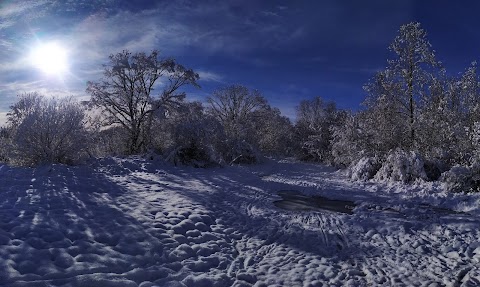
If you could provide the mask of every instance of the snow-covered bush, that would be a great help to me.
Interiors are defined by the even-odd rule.
[[[441,174],[440,180],[444,183],[446,188],[450,191],[455,192],[480,192],[480,166],[474,166],[468,167],[457,165],[445,172]]]
[[[357,180],[364,181],[372,179],[380,168],[381,167],[381,163],[377,157],[363,157],[355,163],[351,165],[348,169],[348,176],[353,180]]]
[[[414,152],[408,152],[401,150],[396,150],[388,155],[385,161],[383,162],[381,167],[375,175],[374,179],[378,181],[398,181],[406,183],[414,181],[418,179],[426,180],[428,179],[424,168],[424,161],[418,153]]]
[[[9,127],[11,130],[11,151],[9,154],[10,161],[15,164],[31,166],[42,163],[58,163],[71,164],[79,160],[85,153],[86,140],[83,122],[84,118],[84,111],[81,106],[70,98],[63,98],[47,97],[41,96],[35,93],[21,96],[18,102],[12,106],[8,116]]]

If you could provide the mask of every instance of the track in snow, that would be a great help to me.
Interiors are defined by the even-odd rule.
[[[1,169],[0,182],[3,199],[0,204],[0,286],[163,286],[174,283],[178,286],[404,286],[435,284],[457,286],[475,286],[480,284],[480,238],[478,217],[464,213],[443,213],[439,210],[418,204],[416,200],[393,194],[373,193],[357,188],[330,169],[314,165],[290,162],[271,162],[261,166],[208,169],[175,168],[141,159],[106,159],[87,167],[55,167],[34,169]],[[351,215],[313,210],[297,212],[279,209],[272,203],[278,199],[276,191],[294,189],[306,194],[354,201],[357,206]],[[41,264],[34,264],[40,257]]]

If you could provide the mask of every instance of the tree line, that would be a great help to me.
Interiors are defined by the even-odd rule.
[[[461,74],[451,77],[440,62],[419,23],[414,22],[401,26],[389,49],[392,55],[383,71],[378,71],[364,87],[367,95],[362,109],[356,112],[338,110],[334,102],[327,102],[319,97],[299,102],[294,123],[269,104],[259,91],[240,85],[228,85],[215,90],[204,103],[187,101],[183,88],[187,86],[198,87],[199,74],[169,58],[161,58],[157,50],[149,54],[124,51],[110,56],[101,80],[87,83],[87,92],[91,98],[88,102],[79,103],[70,98],[52,98],[33,93],[20,96],[8,114],[8,125],[1,132],[3,161],[21,165],[34,165],[46,162],[73,163],[87,157],[142,154],[153,152],[164,155],[165,159],[175,163],[202,166],[258,162],[263,155],[282,155],[349,168],[350,176],[355,179],[388,179],[405,181],[445,179],[474,186],[480,152],[480,84],[475,61]]]
[[[186,86],[198,87],[199,74],[169,58],[161,58],[158,51],[134,53],[123,51],[109,57],[108,63],[104,65],[103,77],[100,81],[87,83],[87,92],[90,96],[90,101],[78,102],[71,98],[48,97],[37,93],[22,94],[7,114],[8,124],[1,132],[2,155],[3,161],[16,165],[33,166],[44,163],[55,163],[72,164],[91,157],[136,155],[151,152],[164,155],[166,159],[177,164],[189,164],[197,166],[206,166],[236,163],[253,163],[259,161],[263,154],[292,154],[292,123],[275,108],[271,107],[259,91],[250,89],[240,85],[231,85],[219,88],[211,94],[206,103],[187,101],[185,93],[180,90]]]

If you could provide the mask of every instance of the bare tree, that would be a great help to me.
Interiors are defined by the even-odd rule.
[[[127,149],[130,154],[141,152],[148,146],[151,132],[151,124],[154,116],[164,114],[167,110],[177,106],[184,100],[185,93],[176,91],[184,85],[198,86],[197,82],[199,75],[191,70],[177,63],[172,58],[160,59],[158,51],[154,50],[149,56],[144,53],[137,53],[133,54],[126,50],[109,56],[109,64],[104,65],[104,78],[99,82],[88,82],[87,92],[91,95],[92,103],[103,111],[105,117],[104,126],[119,125],[127,131],[128,136]],[[155,89],[159,87],[159,80],[162,76],[168,79],[160,92],[154,95]]]
[[[232,138],[245,138],[248,134],[253,112],[267,107],[267,103],[264,97],[256,90],[249,91],[246,87],[239,85],[232,85],[217,90],[213,92],[212,96],[207,99],[208,103],[210,104],[209,113],[215,117],[223,126],[227,135]]]

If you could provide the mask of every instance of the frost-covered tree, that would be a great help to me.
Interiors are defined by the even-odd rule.
[[[441,178],[455,182],[456,166],[460,165],[469,171],[470,180],[477,182],[476,176],[480,160],[479,128],[480,124],[480,85],[476,61],[458,77],[450,77],[435,58],[435,53],[426,38],[426,34],[418,22],[401,26],[399,34],[389,48],[396,56],[389,61],[386,69],[377,73],[364,87],[368,95],[364,103],[366,109],[346,118],[343,125],[338,126],[333,129],[332,151],[335,165],[350,166],[352,178],[408,181],[419,179],[435,180]],[[453,170],[445,176],[440,175],[451,168]]]
[[[386,70],[381,72],[381,76],[377,75],[377,78],[372,83],[380,88],[373,87],[368,84],[366,89],[370,97],[383,101],[382,105],[396,113],[395,120],[401,120],[408,129],[408,137],[401,142],[406,142],[410,149],[415,149],[418,109],[421,96],[429,92],[429,85],[436,76],[440,64],[435,57],[435,52],[426,37],[426,32],[420,27],[420,23],[413,22],[400,27],[399,33],[388,49],[394,53],[395,58],[388,60],[388,66]],[[376,101],[374,100],[369,103],[375,105]]]
[[[455,90],[452,90],[452,80],[446,78],[443,72],[429,84],[429,95],[422,97],[417,118],[417,139],[416,147],[426,159],[440,160],[445,162],[449,162],[454,159],[459,148],[459,139],[464,137],[465,132],[462,126],[463,124],[462,115],[457,113],[458,102]]]
[[[380,71],[375,76],[364,88],[368,95],[363,104],[367,108],[361,120],[367,126],[371,136],[371,147],[375,154],[385,154],[398,147],[407,149],[410,143],[409,132],[409,123],[405,119],[406,114],[402,111],[405,107],[403,102],[398,99],[398,94],[402,92],[401,84],[392,80],[391,74],[387,71]]]
[[[455,161],[457,163],[463,164],[470,162],[471,156],[476,157],[477,146],[475,144],[475,135],[478,131],[478,124],[480,121],[480,81],[477,69],[477,63],[473,62],[460,77],[454,79],[450,90],[450,94],[455,95],[455,101],[451,111],[453,124],[452,124],[455,134],[456,141],[454,146],[456,152]]]
[[[480,122],[480,83],[477,64],[476,62],[472,62],[471,66],[467,68],[458,81],[456,81],[456,90],[458,95],[457,97],[458,99],[455,108],[457,114],[465,114],[465,123],[468,128],[472,128],[475,122]]]
[[[473,148],[473,156],[474,160],[478,163],[480,162],[480,122],[475,122],[470,133],[470,137]]]
[[[443,74],[432,81],[429,86],[429,93],[427,97],[422,98],[422,103],[418,118],[418,147],[425,157],[439,159],[449,166],[456,164],[463,164],[467,163],[472,155],[473,148],[471,135],[474,134],[474,127],[476,122],[480,121],[480,85],[477,73],[476,63],[474,62],[465,72],[458,77],[448,78]]]
[[[160,59],[158,51],[154,50],[151,54],[139,53],[133,53],[126,51],[110,55],[109,61],[104,67],[104,78],[98,82],[88,82],[87,92],[91,95],[92,104],[101,109],[104,116],[104,126],[119,126],[126,131],[128,138],[126,149],[129,154],[133,154],[144,151],[148,147],[151,133],[151,125],[155,116],[163,116],[166,110],[176,106],[184,99],[185,93],[177,91],[183,86],[188,85],[197,86],[198,74],[192,70],[186,68],[170,58]],[[165,78],[165,85],[160,85],[160,78]]]
[[[345,116],[344,112],[337,110],[335,103],[331,102],[326,102],[320,97],[313,98],[315,99],[301,101],[297,109],[297,120],[295,126],[296,133],[301,147],[302,153],[301,158],[308,160],[312,160],[330,163],[332,160],[331,147],[333,136],[333,127],[337,125],[341,125]]]
[[[367,113],[363,112],[359,112],[355,114],[347,114],[342,124],[335,125],[332,130],[332,148],[333,164],[342,167],[346,167],[359,160],[363,157],[370,157],[375,155],[374,148],[372,145],[372,130],[366,119]]]
[[[70,98],[65,98],[45,97],[35,93],[20,96],[18,102],[11,106],[8,116],[8,126],[12,148],[12,152],[10,156],[11,161],[16,164],[27,165],[33,165],[41,163],[65,163],[70,164],[81,158],[85,151],[86,143],[84,124],[84,110],[82,106]]]
[[[254,111],[251,116],[255,141],[262,152],[266,154],[275,155],[288,155],[292,154],[295,143],[293,123],[286,117],[281,115],[281,113],[279,109],[267,106],[265,108]]]

